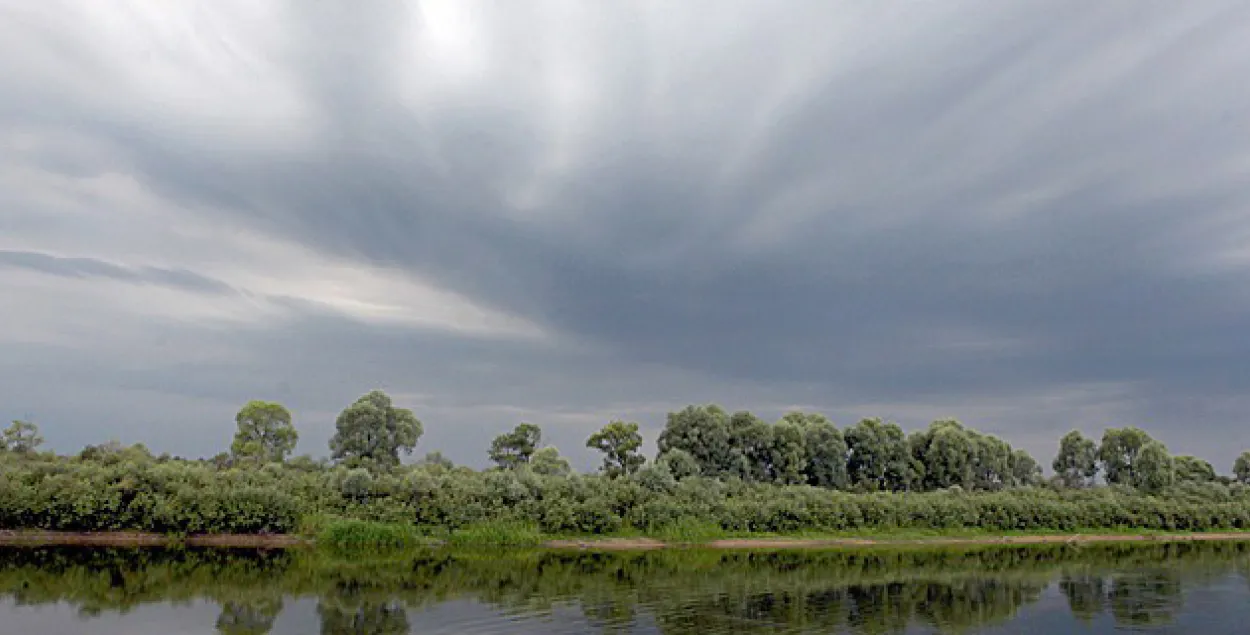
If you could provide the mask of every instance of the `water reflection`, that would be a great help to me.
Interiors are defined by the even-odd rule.
[[[885,635],[922,629],[926,632],[957,633],[1015,625],[1023,613],[1066,604],[1062,617],[1073,631],[1202,623],[1203,615],[1186,614],[1186,593],[1236,580],[1238,604],[1221,607],[1223,623],[1247,623],[1226,612],[1248,611],[1250,552],[1245,544],[1174,545],[980,549],[976,550],[799,552],[755,553],[696,551],[601,554],[581,552],[470,554],[431,552],[384,559],[339,559],[316,553],[207,550],[120,550],[36,548],[0,550],[0,595],[10,606],[0,605],[0,624],[23,607],[59,604],[74,606],[81,620],[72,625],[48,623],[46,633],[91,633],[94,618],[130,615],[135,608],[154,604],[175,612],[190,602],[210,601],[220,608],[215,621],[187,632],[245,635],[309,631],[282,629],[283,620],[316,621],[323,635],[402,634],[443,627],[449,632],[615,633],[638,632],[641,624],[667,635],[734,633],[841,632]],[[458,599],[456,611],[428,610]],[[467,621],[464,606],[476,607],[476,617]]]

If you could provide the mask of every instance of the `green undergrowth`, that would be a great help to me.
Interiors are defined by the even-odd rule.
[[[420,534],[414,526],[394,523],[383,523],[348,519],[332,521],[323,528],[317,536],[317,545],[336,550],[397,550],[412,549],[433,544],[429,538]]]
[[[437,547],[476,550],[536,548],[553,541],[575,541],[585,547],[614,540],[651,539],[676,547],[696,547],[728,539],[823,541],[868,540],[899,548],[919,548],[929,541],[958,540],[982,540],[989,542],[996,538],[1032,536],[1154,536],[1159,538],[1199,535],[1205,532],[1178,532],[1124,527],[1114,528],[1085,528],[1061,531],[1056,530],[998,531],[972,529],[928,530],[893,528],[836,532],[821,531],[767,532],[728,531],[711,522],[689,519],[647,531],[629,530],[599,534],[542,532],[536,525],[513,521],[503,521],[480,523],[449,531],[424,529],[410,524],[322,518],[309,520],[303,526],[317,530],[308,534],[315,536],[317,545],[341,552],[388,552]],[[1223,531],[1220,533],[1243,534],[1250,539],[1250,531]]]

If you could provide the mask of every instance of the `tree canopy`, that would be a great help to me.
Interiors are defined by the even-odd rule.
[[[602,471],[609,476],[617,477],[635,473],[646,461],[639,451],[643,442],[638,423],[634,422],[612,421],[588,438],[586,446],[604,453]]]
[[[293,451],[298,441],[298,434],[292,422],[291,414],[285,407],[278,403],[254,400],[246,404],[236,416],[237,429],[231,448],[231,453],[236,459],[245,458],[267,462],[282,461]]]
[[[372,390],[342,411],[336,420],[336,432],[330,441],[331,456],[335,459],[353,465],[387,467],[398,465],[400,461],[400,452],[409,453],[414,449],[423,433],[423,425],[410,410],[395,407],[387,394],[380,390]]]
[[[489,452],[489,458],[503,469],[514,469],[529,463],[541,440],[541,429],[536,425],[529,423],[521,423],[515,427],[513,431],[500,435],[493,440]]]

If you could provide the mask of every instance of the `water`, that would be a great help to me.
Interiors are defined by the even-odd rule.
[[[991,634],[1156,632],[1213,635],[1250,632],[1250,544],[1196,544],[984,548],[975,550],[774,552],[758,553],[699,550],[635,553],[543,552],[459,553],[432,552],[385,558],[342,558],[302,551],[280,552],[209,550],[0,549],[0,634],[46,635],[353,634],[531,634],[648,633],[683,634],[821,633],[880,634],[977,633]]]

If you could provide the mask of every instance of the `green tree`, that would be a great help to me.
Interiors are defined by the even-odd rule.
[[[1174,457],[1175,478],[1179,482],[1214,482],[1217,476],[1213,467],[1209,462],[1193,456],[1185,455]]]
[[[1152,440],[1143,446],[1137,457],[1132,470],[1133,479],[1131,483],[1134,487],[1150,492],[1156,492],[1173,484],[1176,479],[1174,460],[1164,445],[1157,441]]]
[[[528,463],[530,469],[535,473],[547,476],[568,476],[573,472],[568,460],[559,454],[558,449],[552,446],[548,446],[535,451]]]
[[[1011,481],[1014,486],[1034,486],[1042,483],[1042,469],[1035,459],[1023,449],[1017,449],[1012,453],[1011,468]]]
[[[397,466],[400,461],[399,452],[411,453],[423,433],[423,425],[410,410],[394,407],[389,396],[379,390],[372,390],[341,412],[336,421],[336,433],[329,442],[332,458],[352,466],[373,466],[385,468]]]
[[[1098,471],[1099,450],[1094,441],[1086,438],[1078,431],[1074,430],[1068,433],[1061,439],[1059,451],[1052,463],[1052,468],[1065,486],[1074,488],[1092,485]]]
[[[1250,451],[1242,453],[1235,461],[1233,468],[1234,475],[1237,481],[1246,484],[1250,484]]]
[[[19,454],[30,454],[36,452],[44,441],[36,424],[23,420],[14,420],[10,426],[4,430],[0,438],[4,450]]]
[[[298,439],[298,434],[292,422],[291,414],[285,407],[278,403],[253,400],[246,404],[236,415],[237,429],[231,447],[231,454],[236,459],[246,458],[266,462],[280,462],[295,449]]]
[[[455,466],[453,461],[446,457],[440,451],[433,451],[426,454],[423,458],[418,461],[419,465],[434,466],[447,470],[452,470]]]
[[[604,453],[602,471],[610,477],[614,478],[635,473],[646,461],[639,451],[643,442],[638,423],[632,422],[612,421],[603,428],[590,436],[586,443],[587,447]]]
[[[868,418],[846,429],[845,436],[848,447],[848,472],[853,485],[868,490],[903,490],[912,484],[914,472],[909,459],[904,432],[897,424],[885,422],[877,418]]]
[[[907,440],[910,455],[914,461],[923,466],[922,487],[926,489],[941,489],[957,486],[966,489],[973,489],[976,472],[976,462],[979,450],[978,439],[958,421],[953,419],[942,419],[932,422],[927,430],[913,433]]]
[[[715,478],[742,473],[741,453],[731,443],[729,415],[717,405],[691,406],[679,411],[668,413],[666,425],[659,436],[657,445],[661,455],[666,454],[671,450],[682,450],[695,460],[702,475]]]
[[[1121,429],[1112,428],[1105,431],[1099,450],[1099,457],[1107,482],[1111,484],[1133,484],[1140,479],[1135,473],[1141,452],[1153,439],[1144,431],[1134,427],[1128,427]]]
[[[806,463],[804,470],[806,482],[811,485],[828,488],[844,489],[848,486],[847,465],[847,445],[842,433],[828,418],[821,414],[796,412],[785,414],[777,425],[788,424],[796,426],[803,432]]]
[[[808,451],[806,445],[806,432],[803,426],[783,419],[772,426],[769,459],[771,481],[778,484],[798,484],[807,482]]]
[[[504,469],[515,469],[530,462],[531,458],[537,450],[541,439],[541,429],[536,425],[528,423],[521,423],[511,432],[500,435],[493,440],[489,453],[489,458]]]
[[[774,441],[773,427],[766,421],[747,411],[738,411],[731,416],[728,423],[731,449],[729,462],[725,464],[722,473],[726,475],[735,475],[749,482],[771,482],[773,478],[773,467],[772,460]]]
[[[688,452],[679,448],[672,448],[657,456],[656,463],[666,469],[677,480],[694,477],[703,475],[698,461]]]

